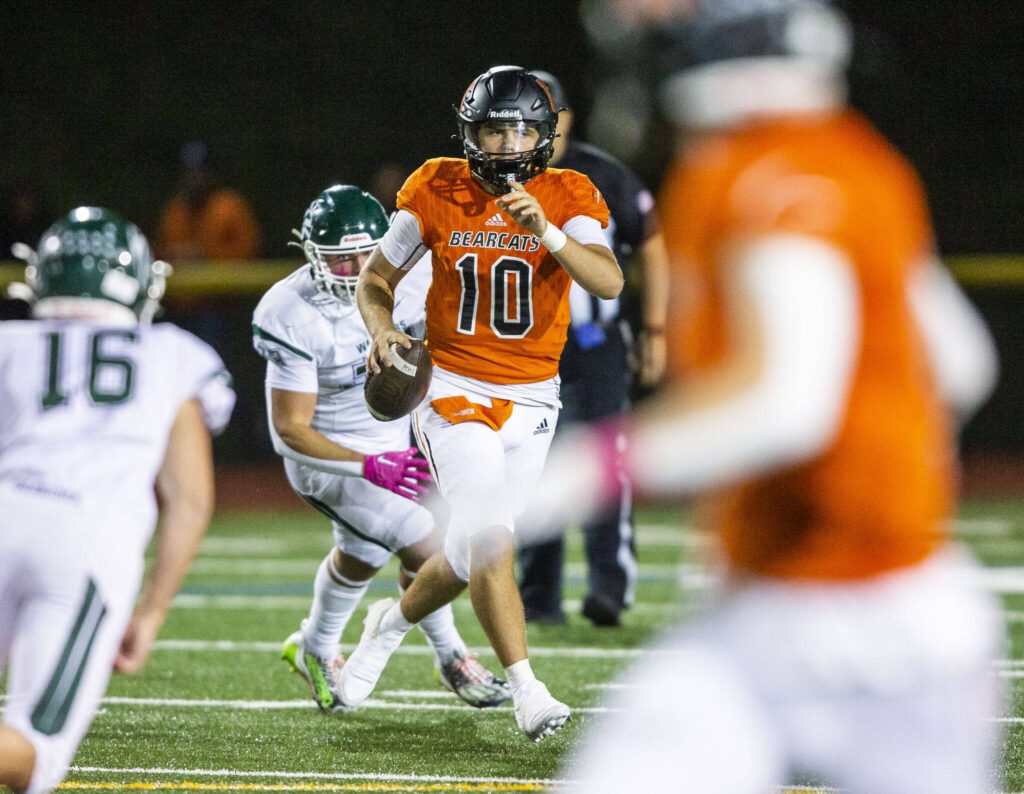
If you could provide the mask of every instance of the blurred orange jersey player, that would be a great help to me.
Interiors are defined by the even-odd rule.
[[[1000,715],[999,682],[990,672],[1001,638],[998,608],[977,583],[976,566],[948,537],[955,501],[955,420],[977,408],[993,385],[996,368],[991,341],[976,313],[937,260],[924,195],[913,169],[866,121],[845,107],[843,71],[849,43],[844,19],[826,3],[812,0],[703,0],[692,18],[661,32],[660,41],[686,44],[672,55],[680,66],[660,93],[691,134],[659,200],[673,274],[669,332],[672,386],[628,427],[627,465],[640,490],[665,496],[696,493],[701,524],[714,530],[726,558],[720,591],[706,613],[665,640],[669,653],[652,655],[631,672],[608,720],[583,742],[570,777],[583,779],[591,794],[662,790],[752,794],[808,776],[852,793],[979,794],[996,789],[992,719]],[[574,502],[588,499],[614,471],[613,433],[553,448],[538,501],[547,504],[546,489]]]

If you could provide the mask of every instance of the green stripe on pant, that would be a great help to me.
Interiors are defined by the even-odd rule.
[[[99,595],[94,581],[89,577],[82,604],[56,666],[43,695],[33,711],[31,721],[34,729],[45,735],[54,735],[62,730],[81,681],[97,632],[107,611],[106,607]]]

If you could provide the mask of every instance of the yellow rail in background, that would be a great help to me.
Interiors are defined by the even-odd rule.
[[[258,295],[302,264],[297,260],[258,260],[251,261],[192,263],[175,265],[173,274],[168,280],[167,293],[170,298],[185,296],[222,297]],[[1024,288],[1024,255],[972,255],[949,257],[946,262],[960,283],[967,287],[995,287]],[[24,266],[16,262],[1,262],[0,267],[0,290],[6,289],[7,285],[23,278]]]
[[[167,295],[172,298],[186,296],[217,297],[260,295],[277,281],[291,273],[301,265],[300,260],[256,260],[252,261],[208,262],[174,265],[172,274],[167,281]],[[23,280],[24,265],[16,262],[0,262],[0,290],[5,290],[10,283]]]

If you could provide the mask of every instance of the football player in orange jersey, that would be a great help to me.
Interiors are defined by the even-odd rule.
[[[990,667],[1003,639],[996,602],[980,588],[975,565],[948,537],[955,501],[955,424],[987,397],[997,371],[991,340],[979,317],[937,261],[924,195],[913,168],[860,116],[845,107],[843,74],[850,42],[845,20],[825,3],[806,0],[703,0],[694,16],[660,31],[661,39],[680,43],[686,60],[660,90],[692,135],[667,181],[660,205],[675,276],[669,338],[674,386],[628,426],[627,465],[643,493],[700,495],[698,516],[721,540],[725,575],[721,591],[707,611],[631,671],[607,718],[585,739],[567,776],[584,779],[587,792],[674,791],[753,794],[806,775],[855,794],[978,794],[998,789],[993,721],[1000,713],[1000,686]],[[599,493],[616,457],[610,434],[556,442],[536,503],[539,510]]]
[[[620,293],[624,279],[601,229],[608,223],[608,209],[589,179],[573,171],[547,168],[559,112],[545,84],[523,68],[506,66],[493,68],[470,83],[459,108],[459,131],[467,157],[430,159],[409,178],[399,194],[394,222],[360,275],[356,299],[373,341],[368,364],[374,372],[392,364],[392,345],[410,346],[409,337],[395,329],[392,316],[394,287],[426,248],[432,252],[433,281],[427,296],[427,340],[435,367],[430,393],[414,415],[414,427],[451,514],[445,551],[427,562],[397,605],[386,601],[371,607],[360,644],[349,658],[340,677],[341,701],[355,707],[371,693],[389,657],[411,626],[469,586],[473,607],[509,679],[517,724],[535,742],[551,734],[569,720],[569,710],[536,679],[528,661],[522,605],[513,572],[513,529],[542,471],[559,409],[557,369],[569,322],[568,290],[573,280],[599,298],[613,298]]]

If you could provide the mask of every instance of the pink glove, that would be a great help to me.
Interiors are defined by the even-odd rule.
[[[429,465],[416,448],[412,447],[401,452],[395,451],[365,456],[364,461],[363,476],[372,483],[416,502],[428,491],[426,485],[433,481],[429,469]]]

